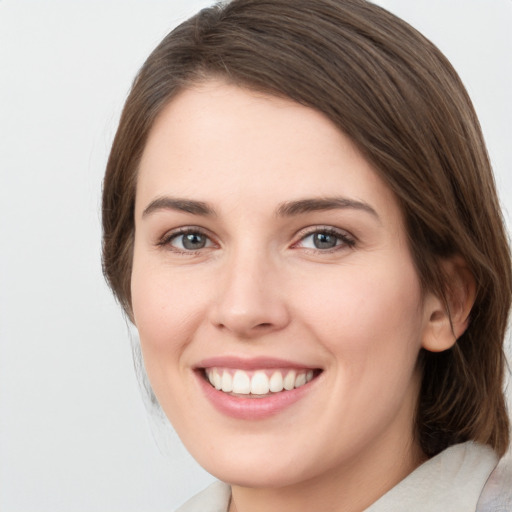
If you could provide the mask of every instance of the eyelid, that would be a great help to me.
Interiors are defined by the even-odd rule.
[[[300,248],[299,244],[309,236],[319,233],[324,233],[335,236],[341,240],[341,243],[330,249],[316,249],[306,248],[304,249],[323,253],[335,251],[344,248],[350,248],[354,246],[357,240],[352,234],[345,230],[327,225],[317,225],[301,229],[294,237],[298,240],[292,244],[292,248]]]
[[[215,246],[219,245],[214,236],[206,229],[199,226],[181,226],[177,228],[169,230],[159,237],[155,244],[158,247],[166,248],[171,251],[181,254],[193,255]],[[305,248],[303,249],[322,253],[326,253],[346,248],[352,248],[356,243],[356,238],[350,233],[343,229],[328,225],[314,225],[299,230],[294,237],[296,241],[292,243],[291,248],[300,248],[300,243],[309,236],[319,233],[325,233],[336,237],[342,242],[330,249],[321,249]],[[211,244],[207,246],[196,250],[182,250],[171,245],[171,241],[180,236],[188,234],[199,234],[206,237]]]
[[[170,230],[164,233],[156,242],[155,246],[169,249],[167,250],[181,254],[194,255],[213,246],[218,245],[209,231],[198,226],[181,226],[181,227]],[[211,245],[206,247],[195,250],[183,250],[171,245],[172,240],[186,234],[198,234],[204,236],[211,242]]]

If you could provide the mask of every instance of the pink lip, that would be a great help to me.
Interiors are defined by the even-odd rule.
[[[195,365],[195,368],[200,369],[217,367],[238,369],[247,370],[267,369],[279,368],[284,369],[288,368],[293,369],[315,369],[315,368],[298,363],[276,358],[268,358],[262,357],[247,359],[236,357],[229,357],[215,357],[206,359],[201,361]]]
[[[243,359],[232,357],[217,357],[201,361],[196,367],[195,372],[200,388],[210,403],[221,413],[230,417],[243,420],[262,420],[278,414],[307,395],[313,388],[318,378],[314,379],[308,383],[296,389],[280,392],[259,398],[246,398],[242,396],[234,396],[216,389],[205,378],[203,369],[212,367],[233,368],[251,370],[271,368],[314,369],[314,368],[284,360],[263,358]]]

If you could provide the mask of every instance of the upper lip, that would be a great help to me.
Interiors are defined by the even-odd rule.
[[[217,356],[202,360],[195,365],[196,369],[200,369],[217,367],[247,370],[252,370],[278,368],[285,369],[285,368],[296,369],[318,369],[318,367],[283,359],[267,357],[244,358],[233,356]]]

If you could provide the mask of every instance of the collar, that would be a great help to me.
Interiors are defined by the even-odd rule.
[[[434,510],[450,510],[450,512],[464,512],[475,511],[482,489],[498,461],[498,457],[490,447],[471,442],[466,442],[448,448],[423,464],[368,508],[365,512],[408,512],[412,510],[416,512],[430,512]]]
[[[448,448],[423,464],[368,508],[365,512],[431,512],[435,510],[450,510],[450,512],[475,512],[483,488],[498,461],[498,457],[490,447],[471,442],[466,442]],[[175,512],[227,512],[231,494],[229,485],[221,482],[216,482],[195,496]],[[512,510],[503,508],[482,508],[478,505],[481,512],[491,511]],[[490,493],[488,500],[495,500],[499,493]]]

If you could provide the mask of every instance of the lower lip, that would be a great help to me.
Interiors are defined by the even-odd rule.
[[[196,371],[196,375],[202,390],[208,399],[217,410],[223,414],[237,419],[250,420],[260,420],[274,416],[298,401],[306,395],[311,389],[317,379],[316,378],[301,387],[292,390],[275,393],[256,398],[246,398],[238,396],[234,396],[216,389],[204,378],[202,372]]]

